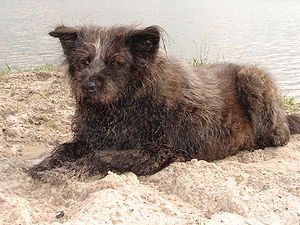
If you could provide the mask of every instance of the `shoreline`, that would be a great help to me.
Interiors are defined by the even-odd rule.
[[[48,73],[59,74],[63,73],[64,70],[62,64],[50,64],[46,63],[46,64],[36,66],[32,66],[27,68],[19,68],[15,66],[10,66],[9,64],[5,64],[5,67],[0,68],[0,85],[1,83],[1,75],[3,81],[3,76],[8,75],[13,75],[28,73],[38,74],[41,73]],[[300,101],[298,102],[295,97],[291,96],[287,96],[289,95],[281,92],[282,96],[282,100],[284,105],[284,108],[287,113],[293,113],[300,114]],[[206,59],[198,61],[196,58],[193,58],[191,62],[192,66],[201,66],[205,64],[208,64]],[[8,78],[4,78],[4,80],[6,79]]]

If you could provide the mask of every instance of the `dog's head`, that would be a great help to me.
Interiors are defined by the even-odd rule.
[[[140,29],[135,27],[122,26],[104,27],[87,26],[79,27],[74,27],[58,26],[55,30],[49,33],[53,37],[59,38],[69,67],[69,74],[73,93],[77,101],[94,103],[109,104],[115,102],[130,90],[134,89],[143,78],[136,75],[141,76],[142,73],[137,73],[133,71],[143,71],[143,68],[147,68],[154,59],[159,49],[160,35],[160,28],[155,26],[148,27],[144,29]]]

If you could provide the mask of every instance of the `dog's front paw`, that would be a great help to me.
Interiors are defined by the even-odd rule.
[[[64,183],[64,182],[72,177],[74,177],[74,171],[70,171],[70,170],[64,167],[60,167],[51,169],[49,169],[40,165],[37,165],[25,170],[25,172],[29,175],[35,180],[39,181],[43,183],[59,184]]]
[[[40,179],[44,176],[43,175],[48,169],[47,167],[41,164],[40,164],[33,166],[29,168],[25,168],[24,171],[34,179],[37,179],[42,180]]]

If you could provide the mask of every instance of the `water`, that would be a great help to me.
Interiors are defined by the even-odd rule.
[[[84,1],[78,0],[9,0],[0,0],[0,26],[1,30],[0,39],[0,69],[7,64],[19,67],[28,67],[48,63],[57,63],[63,60],[59,42],[46,34],[58,24],[75,25],[86,23],[92,23],[97,25],[128,24],[136,23],[146,26],[156,24],[164,28],[173,41],[167,43],[168,52],[190,62],[193,57],[203,57],[207,51],[211,62],[224,60],[245,63],[253,63],[268,69],[273,75],[281,89],[286,95],[295,97],[300,101],[300,0],[294,0],[166,0],[114,0],[106,1],[88,0]]]

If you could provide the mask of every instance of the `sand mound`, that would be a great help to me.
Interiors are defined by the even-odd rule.
[[[69,129],[73,107],[63,78],[61,73],[37,71],[20,74],[0,75],[0,123],[1,127],[0,142],[0,224],[19,224],[23,225],[42,224],[166,224],[278,224],[296,225],[300,223],[300,135],[293,136],[290,142],[287,146],[279,148],[269,148],[252,152],[242,152],[237,155],[211,163],[194,160],[184,163],[174,163],[160,172],[148,177],[138,177],[131,173],[120,175],[111,173],[104,178],[94,177],[84,181],[70,179],[66,180],[57,177],[61,182],[54,184],[44,184],[33,180],[24,173],[23,169],[40,160],[42,153],[51,150],[57,143],[70,139],[71,135]]]

